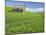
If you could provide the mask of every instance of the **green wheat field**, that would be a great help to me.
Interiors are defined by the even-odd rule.
[[[13,33],[29,33],[33,32],[31,33],[36,32],[44,32],[44,26],[43,17],[44,19],[43,13],[36,13],[28,12],[20,13],[12,11],[12,8],[8,7],[6,7],[5,18],[5,22],[6,34]]]

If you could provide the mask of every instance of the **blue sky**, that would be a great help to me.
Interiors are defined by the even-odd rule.
[[[36,9],[40,9],[38,10],[43,11],[44,7],[44,3],[36,2],[29,2],[23,1],[25,2],[21,1],[6,1],[6,6],[11,6],[16,3],[17,4],[25,4],[25,6],[26,10],[31,11],[29,10],[33,11],[36,10],[34,11],[39,11]]]
[[[13,5],[14,3],[19,4],[25,4],[25,7],[30,8],[44,8],[43,4],[44,6],[44,3],[34,2],[25,2],[21,1],[23,2],[19,1],[20,2],[16,1],[18,2],[14,1],[6,1],[6,5],[9,6]]]

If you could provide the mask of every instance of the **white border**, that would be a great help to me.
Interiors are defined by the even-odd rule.
[[[5,4],[5,0],[0,0],[0,35],[4,35],[5,33],[5,6],[4,8]],[[44,23],[45,27],[44,25],[45,29],[45,32],[43,33],[36,33],[24,34],[19,34],[22,35],[46,35],[46,7],[45,8],[45,15],[44,13],[45,16],[44,21],[45,25]],[[32,0],[30,1],[37,2],[42,2],[46,3],[46,0],[40,0],[42,1],[38,0]],[[46,4],[44,5],[46,6]]]
[[[0,0],[0,35],[3,35],[5,32],[5,14],[4,7],[5,3],[4,5],[4,0]]]

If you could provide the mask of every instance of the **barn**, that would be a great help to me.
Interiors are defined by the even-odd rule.
[[[13,11],[18,12],[24,12],[25,10],[25,5],[23,4],[14,4],[13,7]]]

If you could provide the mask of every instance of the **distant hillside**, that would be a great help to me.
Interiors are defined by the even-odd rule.
[[[6,6],[5,9],[6,11],[10,11],[8,10],[12,11],[12,7]]]

